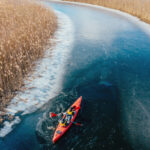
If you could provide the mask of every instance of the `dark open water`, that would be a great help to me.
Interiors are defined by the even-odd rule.
[[[75,39],[71,55],[66,65],[67,67],[65,76],[63,82],[63,90],[58,96],[50,101],[47,106],[35,113],[25,117],[23,122],[19,125],[17,129],[4,139],[0,141],[0,145],[2,149],[31,150],[35,149],[70,150],[130,150],[134,149],[139,150],[146,150],[150,149],[149,143],[150,143],[150,91],[150,38],[135,24],[131,23],[128,19],[118,15],[112,14],[106,11],[78,6],[47,2],[46,4],[49,5],[55,9],[64,13],[71,18],[75,29]],[[54,146],[51,141],[54,131],[50,128],[57,127],[57,119],[49,119],[48,114],[51,111],[58,113],[66,110],[81,94],[83,97],[82,109],[77,118],[77,121],[81,122],[85,125],[83,127],[75,126],[73,125],[63,138]],[[37,119],[42,116],[43,116],[41,119]]]

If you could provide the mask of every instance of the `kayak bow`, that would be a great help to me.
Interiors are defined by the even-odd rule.
[[[64,127],[65,126],[61,126],[60,123],[58,125],[54,133],[53,140],[52,138],[53,143],[57,143],[55,142],[58,141],[62,136],[62,134],[63,136],[65,132],[66,134],[66,132],[70,127],[74,121],[80,109],[81,102],[82,100],[82,96],[80,96],[72,105],[71,107],[75,106],[75,107],[79,109],[76,109],[74,114],[69,125]]]

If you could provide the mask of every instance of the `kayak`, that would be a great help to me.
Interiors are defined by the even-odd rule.
[[[71,126],[75,119],[80,109],[81,102],[82,100],[82,96],[81,96],[70,106],[72,107],[76,106],[74,107],[79,108],[75,110],[74,115],[73,115],[69,124],[70,125],[65,126],[61,126],[61,123],[59,123],[54,133],[53,140],[52,138],[53,143],[57,143],[55,142],[58,141],[66,132]]]

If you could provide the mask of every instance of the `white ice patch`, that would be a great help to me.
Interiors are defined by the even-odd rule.
[[[0,137],[4,137],[5,136],[10,132],[11,132],[13,128],[11,127],[15,124],[21,123],[20,122],[21,120],[20,119],[17,115],[14,120],[10,122],[6,121],[4,122],[4,126],[0,131]]]
[[[149,36],[150,36],[150,24],[147,23],[141,20],[137,17],[131,15],[127,13],[123,12],[119,10],[114,9],[101,6],[89,4],[85,3],[75,2],[62,1],[58,0],[56,1],[59,1],[63,3],[75,4],[83,6],[87,6],[101,9],[102,10],[108,11],[109,12],[114,13],[121,16],[125,17],[131,22],[132,22],[138,26]],[[55,0],[51,0],[53,1]]]
[[[4,137],[6,135],[12,130],[12,126],[17,123],[18,123],[16,120],[18,116],[15,114],[19,112],[23,115],[31,113],[35,111],[48,101],[59,93],[62,87],[62,82],[65,71],[65,66],[67,59],[68,61],[69,54],[72,49],[73,42],[74,38],[74,29],[71,21],[69,17],[62,13],[57,11],[56,14],[58,18],[58,29],[55,34],[53,41],[56,41],[56,45],[50,49],[47,49],[47,50],[43,59],[39,60],[36,64],[36,66],[35,70],[32,75],[30,75],[28,79],[25,82],[25,90],[18,93],[12,100],[9,106],[6,108],[7,114],[15,115],[16,119],[14,121],[10,122],[5,121],[4,123],[4,127],[0,131],[0,137]]]

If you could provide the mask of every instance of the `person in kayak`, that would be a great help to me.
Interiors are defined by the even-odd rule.
[[[75,111],[76,106],[75,108],[75,106],[71,107],[67,110],[67,115],[74,115]]]
[[[66,121],[69,126],[70,123],[72,118],[75,113],[75,108],[77,107],[74,106],[72,107],[71,107],[67,110],[66,117]]]
[[[55,116],[61,117],[63,114],[63,117],[60,121],[59,119],[59,122],[62,127],[64,127],[68,126],[71,122],[71,120],[74,115],[76,110],[80,109],[80,107],[73,106],[71,107],[66,111],[68,112],[62,113],[64,112],[57,114],[56,114],[52,112],[50,112],[50,117],[52,118],[53,117],[57,117]],[[77,124],[79,123],[74,123]]]
[[[70,123],[73,116],[75,112],[75,108],[77,107],[74,106],[70,108],[67,110],[67,113],[61,113],[65,116],[60,120],[60,125],[64,127],[68,126]]]
[[[66,127],[67,126],[65,117],[60,120],[60,124],[62,127]]]

